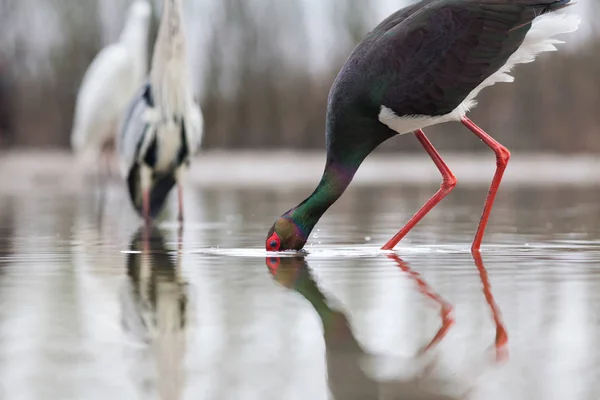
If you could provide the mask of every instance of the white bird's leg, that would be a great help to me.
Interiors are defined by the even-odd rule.
[[[143,214],[147,227],[150,223],[150,191],[152,175],[152,171],[149,167],[144,164],[141,164],[140,169],[140,180],[142,192],[142,204]]]
[[[109,165],[108,156],[105,150],[101,150],[99,162],[101,166],[100,167],[97,174],[99,189],[99,195],[98,216],[97,220],[98,226],[102,226],[107,195],[109,182]]]
[[[184,219],[183,204],[183,182],[185,174],[185,166],[180,166],[176,171],[175,176],[177,184],[178,192],[178,220],[182,225]]]

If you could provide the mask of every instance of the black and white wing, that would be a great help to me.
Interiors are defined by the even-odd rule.
[[[121,173],[123,177],[127,177],[133,166],[142,158],[155,135],[157,118],[152,95],[151,85],[147,82],[142,87],[136,94],[132,100],[124,116],[117,139],[117,148],[119,156],[119,164]]]

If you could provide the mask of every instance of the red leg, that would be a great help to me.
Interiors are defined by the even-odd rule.
[[[414,134],[431,158],[439,170],[443,178],[441,188],[429,200],[409,221],[399,232],[382,247],[382,250],[392,250],[405,235],[432,209],[453,190],[457,183],[457,179],[428,139],[422,130],[417,130]]]
[[[508,337],[507,332],[504,326],[499,308],[495,302],[493,295],[491,291],[491,287],[486,270],[484,266],[483,261],[479,252],[473,252],[473,257],[481,278],[483,286],[483,290],[486,301],[490,307],[496,328],[496,333],[495,344],[497,361],[504,361],[508,356],[508,348],[507,350]]]
[[[450,328],[454,324],[454,320],[452,316],[453,306],[447,302],[426,283],[417,272],[413,271],[400,257],[395,254],[388,256],[388,257],[396,262],[401,269],[406,273],[412,277],[419,286],[419,290],[428,297],[432,299],[441,306],[441,313],[442,325],[434,337],[426,347],[420,353],[425,353],[440,342],[445,336]]]
[[[462,123],[492,149],[496,155],[496,163],[497,165],[496,172],[492,181],[488,195],[472,247],[472,252],[479,251],[486,227],[502,178],[510,157],[510,151],[503,146],[491,137],[475,124],[468,117],[462,117]]]

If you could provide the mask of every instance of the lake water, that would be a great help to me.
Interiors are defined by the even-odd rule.
[[[276,189],[190,186],[186,194],[187,217],[183,231],[179,233],[174,204],[147,240],[122,188],[117,183],[110,186],[104,215],[100,213],[92,185],[67,192],[54,190],[47,184],[37,190],[2,191],[0,195],[0,399],[50,399],[262,399],[489,399],[598,399],[600,391],[600,354],[595,341],[600,335],[600,185],[502,186],[484,242],[481,261],[472,257],[469,250],[488,188],[481,184],[463,187],[459,187],[401,242],[394,256],[377,251],[435,191],[437,187],[399,184],[351,188],[320,222],[307,247],[307,257],[266,258],[262,243],[274,219],[308,195],[311,189],[287,186]]]

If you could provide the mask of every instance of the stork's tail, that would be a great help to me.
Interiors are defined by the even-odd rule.
[[[150,217],[153,219],[157,217],[164,207],[167,198],[171,190],[176,185],[175,176],[172,174],[165,174],[163,175],[153,176],[151,189],[150,192]],[[141,182],[139,170],[139,166],[135,165],[130,172],[127,179],[130,198],[134,207],[140,216],[143,216],[143,208]]]

